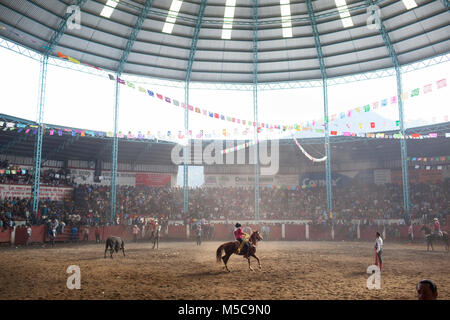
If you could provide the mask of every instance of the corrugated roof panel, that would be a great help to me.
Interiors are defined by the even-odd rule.
[[[319,79],[317,53],[306,5],[304,0],[291,1],[290,7],[293,20],[293,38],[283,38],[280,20],[280,0],[259,0],[258,5],[258,58],[260,63],[258,80],[265,81],[272,79],[298,80],[311,75]],[[221,40],[225,0],[212,0],[207,3],[198,41],[192,80],[197,79],[204,81],[252,81],[253,59],[252,0],[237,0],[231,40]],[[367,26],[367,14],[364,0],[346,0],[355,26],[344,29],[334,1],[312,1],[328,75],[348,74],[390,65],[386,47],[378,30],[370,30]],[[200,7],[201,0],[183,1],[172,35],[161,32],[171,1],[155,0],[152,8],[139,33],[130,54],[129,61],[124,70],[135,71],[139,74],[174,79],[184,79],[197,17]],[[61,47],[56,48],[75,58],[102,68],[116,68],[144,2],[143,0],[129,0],[118,5],[110,19],[98,17],[106,1],[89,0],[82,9],[82,30],[67,30],[60,40]],[[439,1],[423,0],[418,2],[418,7],[407,11],[401,1],[386,0],[379,4],[386,27],[395,49],[400,55],[399,62],[413,61],[449,51],[449,34],[448,13]],[[61,20],[69,2],[65,0],[51,2],[44,0],[3,0],[0,5],[0,22],[5,22],[5,30],[0,30],[0,35],[28,46],[42,50],[42,42],[48,41]],[[355,5],[364,7],[356,11],[352,9]],[[38,41],[30,34],[43,39]]]
[[[359,50],[356,52],[358,59],[358,61],[367,61],[372,59],[376,59],[380,58],[389,57],[389,53],[386,47],[384,46],[366,50]]]
[[[420,60],[422,60],[428,57],[436,55],[436,51],[431,47],[426,47],[428,48],[422,48],[419,50],[410,51],[403,53],[397,53],[397,56],[400,64],[405,64]]]
[[[193,71],[197,73],[202,72],[208,72],[221,73],[219,72],[228,73],[244,73],[253,72],[253,64],[244,64],[231,62],[227,62],[215,63],[195,61],[193,64]]]
[[[247,74],[243,74],[237,73],[238,74],[226,73],[193,73],[191,77],[191,81],[212,82],[230,82],[247,83],[251,83],[253,78],[251,73]]]

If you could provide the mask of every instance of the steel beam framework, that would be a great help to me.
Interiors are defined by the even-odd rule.
[[[395,76],[395,69],[391,68],[385,68],[351,75],[328,78],[328,86],[356,82],[365,80],[376,79]],[[322,81],[317,79],[304,80],[258,83],[258,91],[271,90],[309,88],[322,87]],[[67,60],[56,57],[49,57],[49,65],[65,68],[97,76],[108,79],[108,73],[115,73],[115,71],[107,70],[100,70],[80,64],[73,63]],[[226,83],[204,82],[196,82],[190,81],[190,89],[217,90],[228,90],[253,91],[253,85],[246,83]],[[450,61],[450,53],[446,53],[407,64],[401,66],[402,73],[412,72]],[[179,80],[170,80],[161,78],[145,76],[139,76],[127,74],[127,79],[132,82],[149,85],[156,85],[168,87],[181,88],[185,88],[185,81]],[[0,47],[4,48],[40,62],[41,53],[9,39],[6,39],[0,36]]]
[[[185,216],[187,216],[189,211],[189,206],[188,163],[189,159],[188,158],[189,153],[187,148],[190,148],[189,137],[189,93],[190,79],[192,71],[193,64],[195,59],[195,54],[197,50],[197,46],[200,30],[201,29],[204,12],[206,6],[207,0],[202,0],[200,6],[193,37],[191,44],[188,63],[184,85],[185,85],[185,109],[184,118],[185,138],[186,144],[184,148],[183,154],[184,158],[183,167],[183,189],[184,193],[183,204],[183,211]]]
[[[399,112],[400,128],[400,132],[402,136],[400,140],[401,150],[402,177],[404,208],[405,213],[408,215],[409,221],[411,221],[410,210],[409,179],[408,174],[407,151],[407,146],[405,136],[405,130],[404,117],[402,92],[402,74],[400,65],[395,51],[381,17],[380,18],[378,29],[382,37],[391,58],[394,68],[396,76],[398,108]],[[366,4],[371,10],[372,14],[374,14],[376,8],[373,0],[366,0]]]
[[[252,12],[253,16],[253,104],[254,122],[258,123],[258,0],[253,0]],[[255,220],[257,223],[260,219],[259,197],[259,144],[257,143],[253,146],[255,164],[254,165],[254,208]],[[254,132],[254,142],[258,141],[258,131],[257,128]]]
[[[132,0],[128,1],[123,1],[119,2],[116,0],[119,4],[136,11],[140,11],[142,6],[137,2]],[[339,16],[339,11],[336,9],[331,9],[317,15],[317,19],[322,19]],[[282,19],[278,18],[272,18],[259,21],[259,25],[281,25]],[[177,17],[177,20],[182,21],[186,23],[195,23],[196,19],[183,14],[180,12]],[[165,19],[167,16],[167,10],[152,9],[149,13],[152,15],[160,17]],[[250,26],[254,23],[240,19],[235,19],[232,25],[239,26]],[[204,24],[213,25],[223,25],[223,19],[205,19]],[[363,10],[367,7],[364,3],[359,5],[353,5],[348,8],[350,12],[358,11]],[[293,24],[301,22],[309,22],[309,18],[305,15],[291,19]],[[386,0],[374,0],[375,3],[379,4],[388,1]],[[139,5],[132,4],[134,3]]]
[[[328,127],[329,118],[328,115],[328,103],[327,82],[327,78],[326,69],[323,57],[319,34],[316,23],[316,20],[311,0],[306,0],[308,12],[314,37],[316,49],[319,60],[320,67],[322,79],[323,92],[324,108],[324,117],[325,141],[324,145],[325,149],[326,159],[325,163],[326,167],[326,179],[327,201],[327,213],[331,214],[333,209],[332,196],[331,164],[330,163],[330,143]]]

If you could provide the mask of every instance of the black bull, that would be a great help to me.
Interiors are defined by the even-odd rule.
[[[119,250],[122,250],[123,254],[123,256],[125,256],[124,245],[124,241],[119,237],[112,236],[107,238],[106,242],[104,258],[106,258],[106,253],[109,247],[110,253],[110,257],[113,258],[113,253],[115,250],[116,254]]]

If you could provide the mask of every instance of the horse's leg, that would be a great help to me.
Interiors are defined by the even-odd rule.
[[[110,258],[113,259],[113,253],[114,249],[112,247],[110,250]]]
[[[252,253],[251,256],[253,257],[258,261],[259,269],[262,270],[262,265],[261,267],[260,259],[254,254],[256,253]]]
[[[122,249],[121,247],[123,254],[124,257],[125,255],[124,246],[122,244]]]
[[[249,268],[250,271],[254,271],[254,270],[251,266],[250,257],[249,256],[247,257]]]
[[[108,247],[109,246],[106,246],[104,254],[104,258],[106,258],[106,254]]]
[[[230,253],[226,253],[226,255],[222,257],[222,259],[225,265],[225,268],[229,273],[230,271],[227,266],[227,263],[231,255]]]

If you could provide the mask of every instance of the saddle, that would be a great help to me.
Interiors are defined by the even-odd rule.
[[[236,240],[235,243],[236,249],[237,247],[236,252],[236,254],[239,254],[244,247],[246,241],[244,241],[240,242]],[[248,240],[247,242],[249,246],[248,245],[248,249],[249,251],[252,245],[251,241]]]

